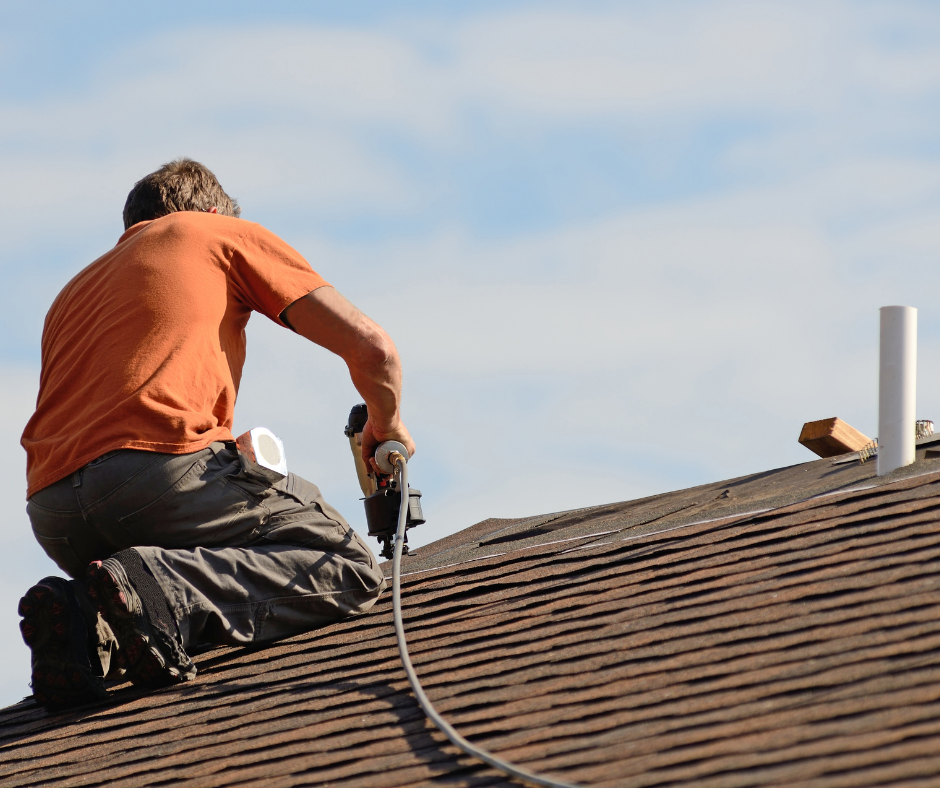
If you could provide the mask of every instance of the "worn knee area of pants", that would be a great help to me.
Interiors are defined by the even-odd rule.
[[[171,607],[179,623],[186,646],[209,643],[237,645],[278,639],[312,629],[349,615],[370,609],[385,587],[385,581],[370,552],[351,529],[331,542],[321,542],[319,549],[288,544],[260,544],[247,548],[201,548],[174,551],[143,547],[137,548],[163,588],[171,591]]]

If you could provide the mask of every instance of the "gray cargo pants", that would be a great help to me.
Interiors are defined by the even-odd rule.
[[[186,649],[208,644],[238,645],[273,640],[306,631],[343,616],[369,610],[386,585],[375,556],[337,511],[325,502],[316,486],[292,474],[273,486],[245,475],[233,443],[216,443],[194,454],[174,455],[135,450],[112,451],[30,497],[27,509],[35,536],[47,554],[70,577],[81,578],[88,563],[132,546],[138,551],[159,584],[178,623]],[[114,639],[104,622],[99,622],[99,653],[106,664]]]

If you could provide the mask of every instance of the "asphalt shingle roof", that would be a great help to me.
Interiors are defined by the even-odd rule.
[[[519,520],[488,520],[419,550],[404,563],[403,608],[412,657],[426,691],[443,715],[470,740],[528,768],[589,786],[691,786],[928,784],[940,772],[940,460],[924,460],[881,479],[874,478],[875,463],[834,465],[821,461],[631,502]],[[114,689],[110,702],[53,716],[28,700],[0,712],[0,784],[56,786],[417,786],[494,786],[514,783],[458,752],[423,718],[400,667],[387,593],[370,613],[261,649],[212,651],[198,658],[200,673],[195,683],[145,694],[128,685]]]

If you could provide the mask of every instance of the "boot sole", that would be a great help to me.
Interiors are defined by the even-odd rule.
[[[128,676],[133,683],[151,688],[155,688],[193,679],[196,674],[195,666],[183,671],[169,664],[153,640],[142,611],[137,610],[122,588],[122,583],[99,560],[90,564],[87,570],[87,577],[90,595],[97,601],[100,611],[114,631],[119,644],[118,657],[119,665],[127,670]]]
[[[20,628],[23,639],[32,652],[31,684],[37,704],[53,709],[80,705],[99,700],[107,695],[102,679],[93,674],[90,663],[84,664],[75,649],[87,649],[87,643],[75,643],[76,640],[87,640],[87,633],[75,631],[77,627],[73,625],[69,597],[63,583],[41,581],[26,592],[19,602],[18,612],[21,617]]]

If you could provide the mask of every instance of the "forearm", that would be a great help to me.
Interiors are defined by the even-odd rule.
[[[352,382],[367,405],[369,418],[375,431],[382,434],[394,432],[401,427],[400,411],[402,382],[402,373],[399,355],[391,339],[380,327],[373,323],[369,330],[373,335],[365,341],[362,351],[344,359],[347,364]]]
[[[391,339],[381,327],[365,315],[331,287],[322,287],[294,302],[281,315],[282,320],[301,335],[340,356],[346,363],[353,383],[367,404],[369,417],[363,437],[363,452],[365,456],[375,449],[376,442],[392,439],[401,441],[410,453],[414,454],[414,444],[400,417],[402,373],[399,355]]]

